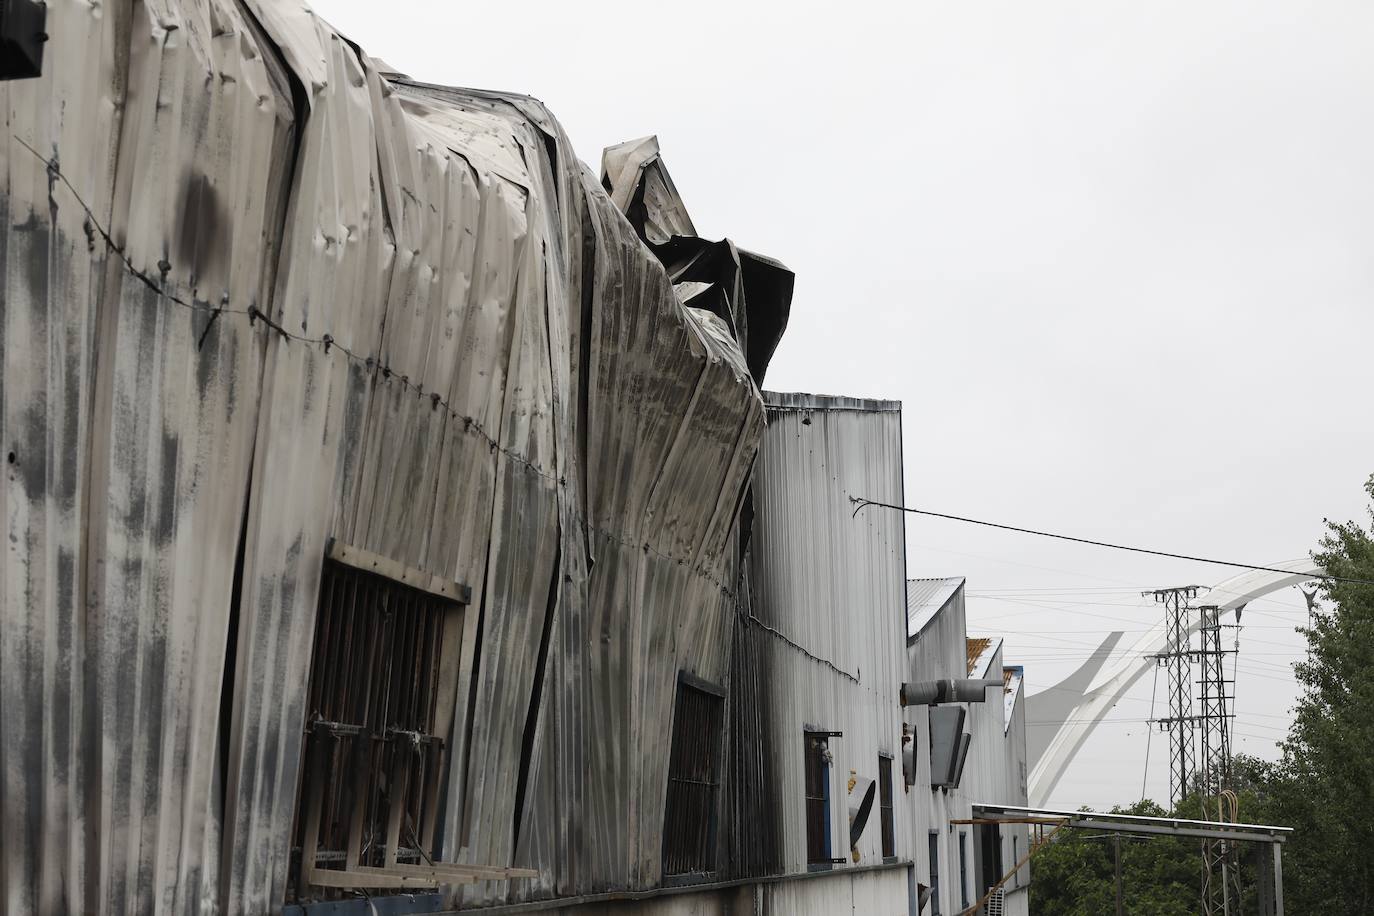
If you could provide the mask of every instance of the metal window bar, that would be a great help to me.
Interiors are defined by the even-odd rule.
[[[319,895],[310,886],[393,888],[434,886],[434,875],[402,874],[426,864],[433,870],[431,856],[439,773],[444,759],[444,744],[434,733],[439,667],[445,615],[460,602],[343,563],[325,560],[311,669],[303,771],[296,820],[301,855],[294,884],[298,899]]]
[[[830,766],[828,743],[830,734],[809,731],[805,736],[804,784],[808,864],[833,864],[830,830]]]
[[[879,756],[879,798],[881,829],[882,854],[884,858],[896,857],[895,840],[892,767],[893,762],[891,757]]]
[[[724,702],[722,694],[684,679],[679,681],[674,715],[663,833],[663,872],[666,876],[714,872]]]

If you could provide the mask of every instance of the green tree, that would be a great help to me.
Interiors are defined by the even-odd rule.
[[[1374,584],[1374,519],[1374,476],[1364,485],[1371,500],[1369,524],[1327,522],[1327,532],[1313,556],[1331,577],[1320,585],[1324,602],[1303,632],[1308,642],[1308,657],[1294,666],[1301,689],[1281,761],[1270,763],[1242,755],[1232,761],[1232,783],[1240,798],[1239,821],[1290,826],[1295,830],[1283,853],[1285,905],[1287,913],[1374,916]],[[1110,844],[1070,831],[1036,856],[1032,867],[1031,904],[1038,916],[1095,916],[1114,912],[1114,885]],[[1200,848],[1195,840],[1153,839],[1122,845],[1126,912],[1134,914],[1192,914],[1199,910]],[[1268,854],[1266,849],[1246,850],[1242,871],[1243,899],[1239,912],[1256,913],[1258,873],[1251,853]],[[1195,795],[1181,801],[1172,814],[1181,817],[1199,818],[1201,808]],[[1114,811],[1161,815],[1167,813],[1149,801]]]
[[[1031,890],[1031,911],[1040,916],[1109,916],[1115,912],[1115,883],[1113,838],[1083,830],[1064,830],[1033,859]],[[1124,910],[1132,916],[1195,916],[1199,897],[1200,849],[1196,841],[1164,837],[1122,837],[1121,842],[1122,880]],[[1131,805],[1114,807],[1111,812],[1159,817],[1171,814],[1153,801],[1145,800]],[[1176,816],[1197,816],[1181,807]]]
[[[1294,718],[1281,761],[1266,785],[1262,809],[1273,822],[1294,826],[1292,841],[1285,847],[1285,901],[1292,913],[1374,914],[1374,587],[1365,582],[1374,582],[1374,503],[1370,504],[1370,528],[1355,522],[1327,523],[1327,533],[1314,557],[1329,575],[1355,581],[1325,580],[1320,586],[1324,602],[1304,632],[1310,645],[1307,658],[1294,667],[1303,690],[1294,709]],[[1365,487],[1374,502],[1374,479],[1372,475]]]

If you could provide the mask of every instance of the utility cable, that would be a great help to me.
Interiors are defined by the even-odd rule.
[[[1152,737],[1154,730],[1154,717],[1159,665],[1154,665],[1154,680],[1152,686],[1147,732],[1147,741],[1142,778],[1141,803],[1146,799],[1146,785],[1148,774],[1148,767]]]
[[[851,516],[857,516],[859,511],[870,506],[897,510],[902,512],[955,521],[987,527],[1112,549],[1249,570],[1271,572],[1290,575],[1301,574],[1293,570],[1207,558],[1106,542],[958,516],[851,496],[848,500],[857,506]],[[1312,572],[1307,579],[1363,585],[1374,585],[1374,580],[1355,579]]]

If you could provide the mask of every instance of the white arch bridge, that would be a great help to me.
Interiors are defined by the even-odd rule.
[[[1026,698],[1026,720],[1051,725],[1027,733],[1028,762],[1032,766],[1027,788],[1031,806],[1044,806],[1070,763],[1096,727],[1123,696],[1142,676],[1156,665],[1155,656],[1166,648],[1167,634],[1162,620],[1108,667],[1105,663],[1124,633],[1110,633],[1085,664],[1062,682]],[[1275,571],[1245,571],[1210,588],[1205,604],[1218,606],[1222,615],[1244,608],[1247,603],[1270,593],[1309,580],[1322,571],[1310,558],[1274,564]],[[1198,620],[1189,622],[1189,634],[1197,631]]]

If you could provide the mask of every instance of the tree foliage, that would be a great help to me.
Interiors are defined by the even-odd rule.
[[[1114,842],[1111,836],[1080,830],[1060,831],[1052,843],[1035,856],[1032,866],[1031,911],[1039,916],[1099,916],[1115,913]],[[1195,841],[1164,837],[1142,838],[1122,837],[1120,845],[1124,910],[1132,916],[1195,916],[1198,904],[1199,848]],[[1170,813],[1151,800],[1145,800],[1125,807],[1115,806],[1111,812],[1149,816],[1166,816]]]
[[[1295,831],[1283,850],[1285,905],[1287,912],[1374,916],[1374,584],[1374,549],[1374,478],[1368,481],[1370,524],[1327,522],[1327,532],[1314,556],[1328,574],[1345,581],[1326,580],[1320,585],[1323,601],[1304,633],[1308,641],[1308,657],[1294,666],[1301,690],[1281,759],[1275,764],[1240,755],[1233,760],[1233,784],[1240,797],[1240,821],[1291,826]],[[1035,856],[1032,866],[1031,905],[1037,916],[1095,916],[1114,913],[1114,877],[1111,841],[1071,831]],[[1123,889],[1127,914],[1194,914],[1200,910],[1200,849],[1198,841],[1156,838],[1122,843]],[[1241,871],[1245,893],[1239,913],[1256,913],[1257,868],[1248,856]],[[1115,812],[1156,815],[1168,814],[1154,802],[1144,801]],[[1195,795],[1180,803],[1173,816],[1199,818],[1200,804]]]
[[[1309,646],[1307,658],[1294,667],[1303,690],[1294,709],[1294,718],[1279,766],[1274,768],[1265,795],[1267,816],[1296,830],[1285,851],[1285,899],[1295,911],[1340,914],[1374,914],[1374,585],[1326,579],[1320,586],[1324,601],[1305,633]],[[1371,500],[1369,528],[1355,522],[1327,523],[1328,532],[1314,557],[1329,575],[1349,580],[1374,581],[1374,478],[1365,483]]]

